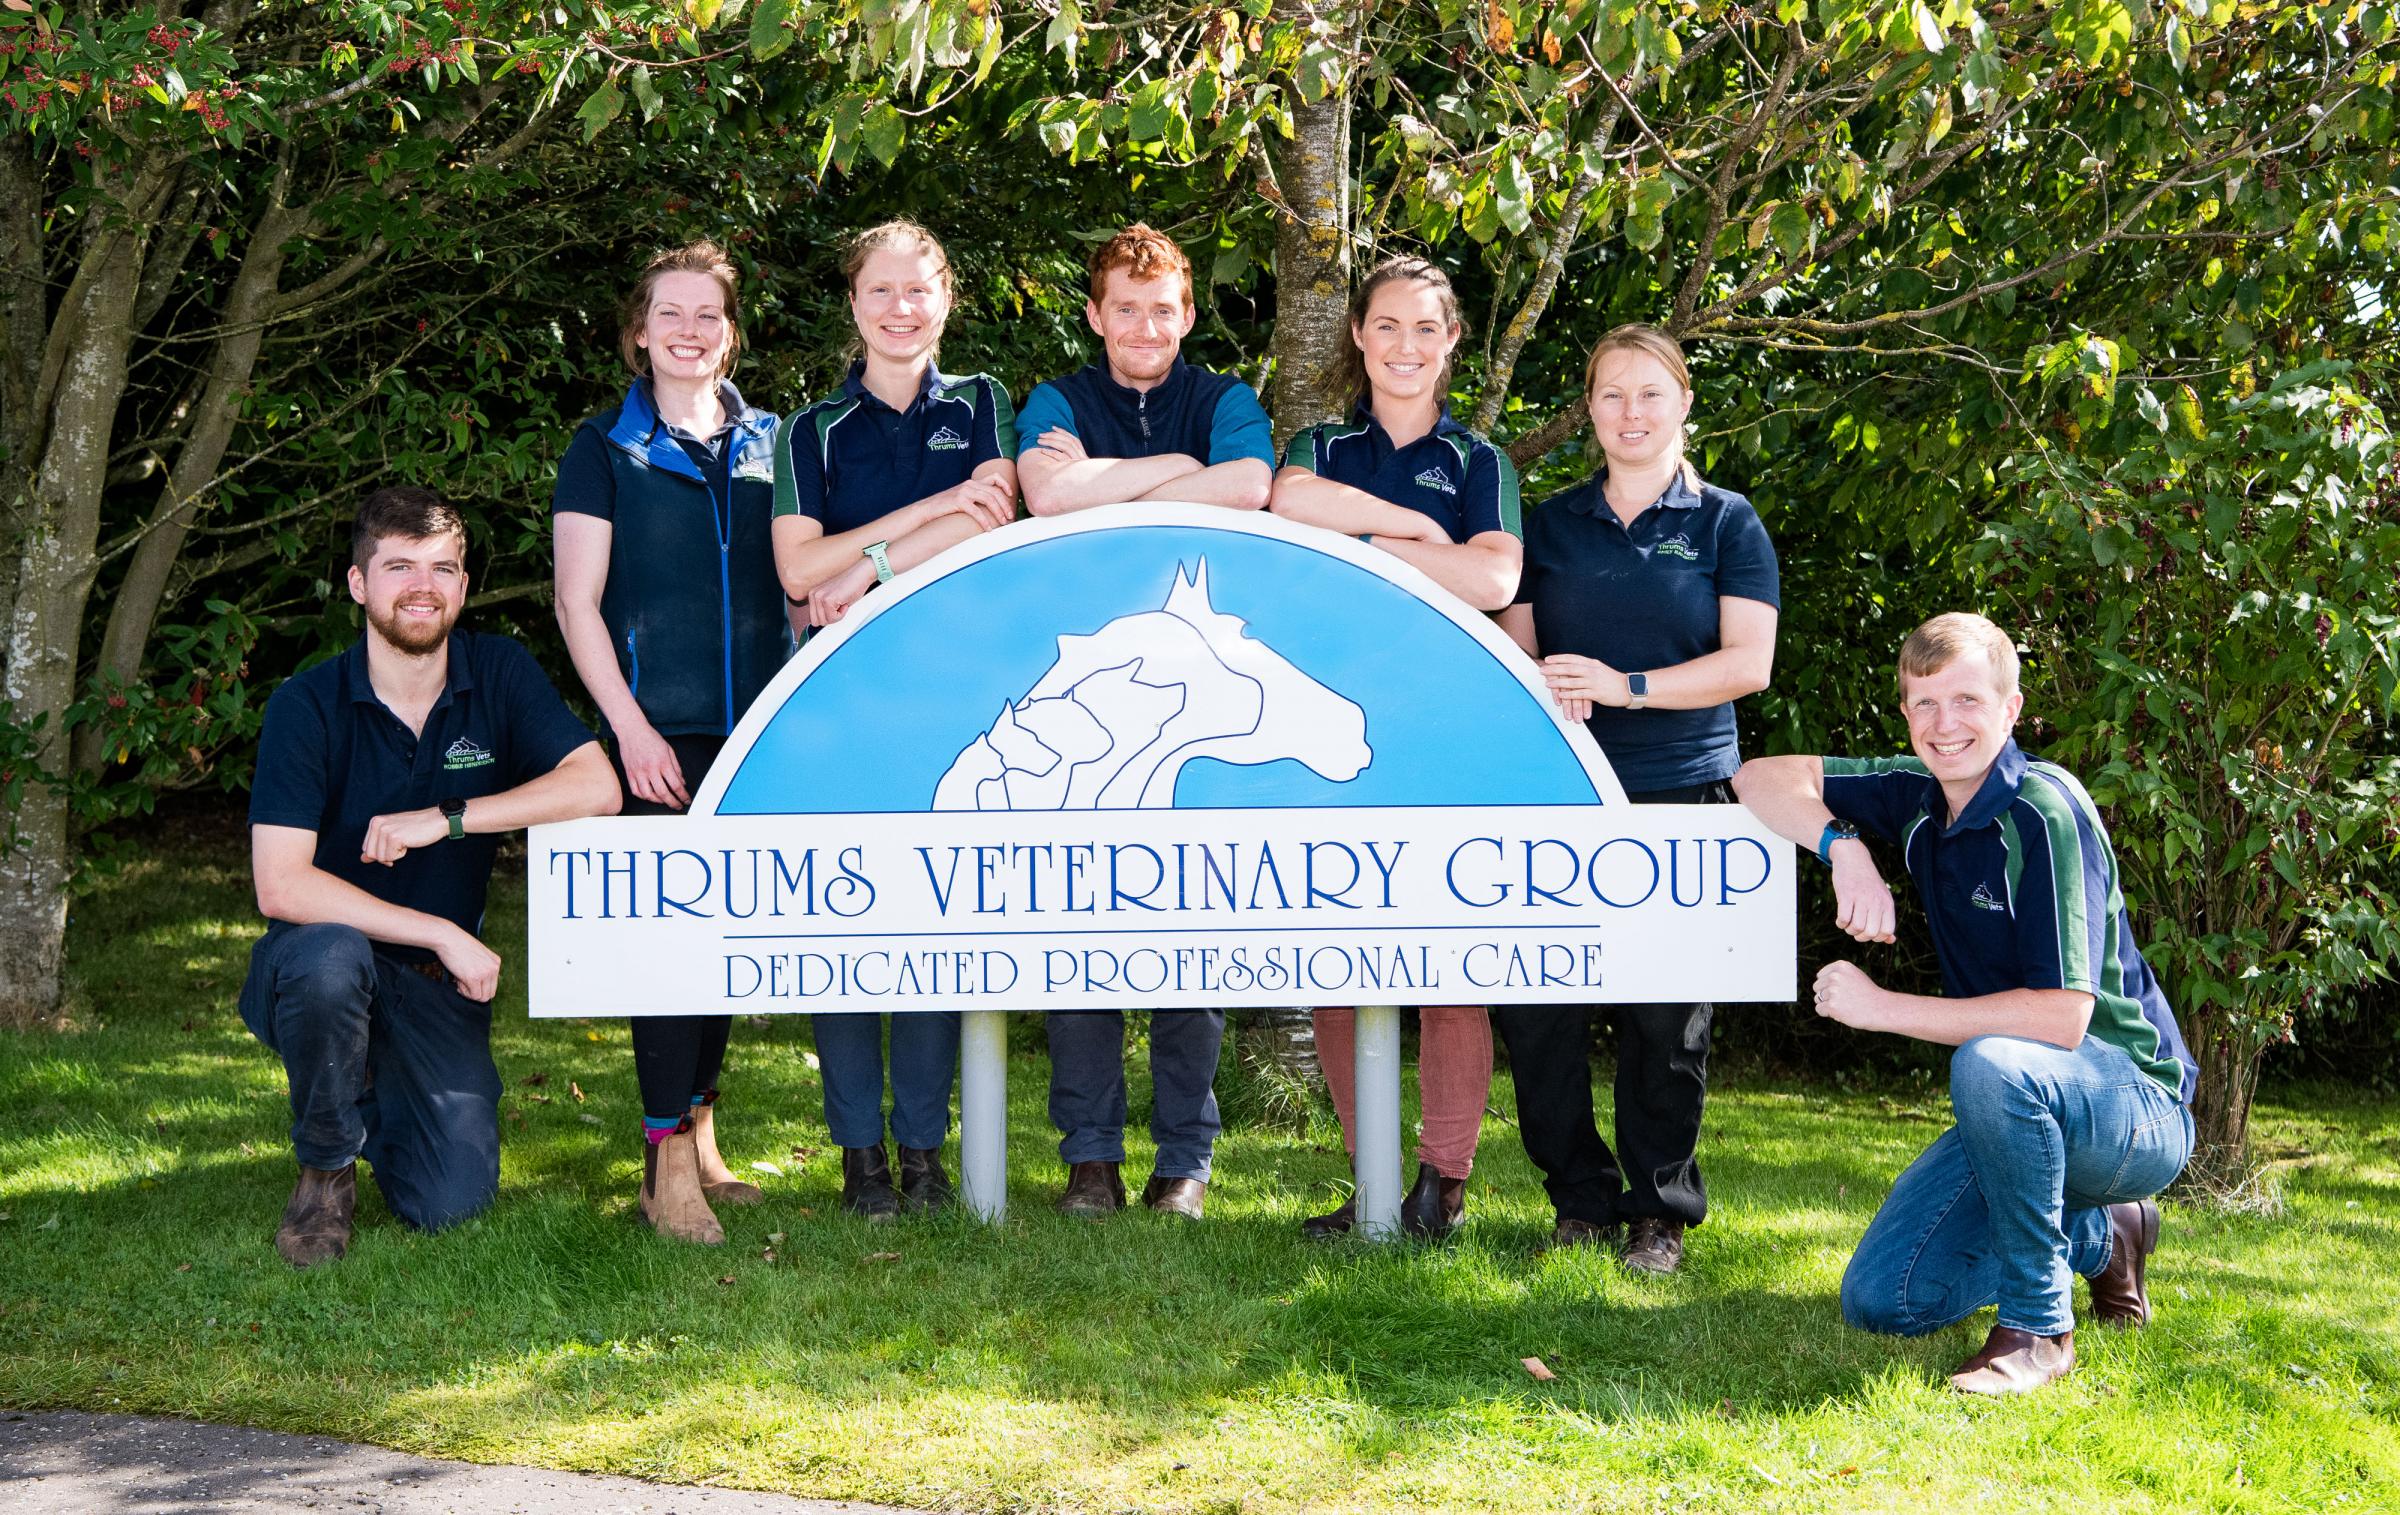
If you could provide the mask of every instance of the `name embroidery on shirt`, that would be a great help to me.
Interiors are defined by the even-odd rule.
[[[1969,903],[1979,909],[1996,912],[2005,912],[2006,906],[1990,893],[1987,884],[1979,883],[1969,898]]]
[[[1438,468],[1429,468],[1417,474],[1413,482],[1420,486],[1432,489],[1449,496],[1455,496],[1457,489],[1446,473]]]
[[[494,761],[494,754],[482,748],[470,738],[462,736],[447,748],[444,755],[444,767],[446,771],[457,771],[491,765]]]
[[[1699,555],[1684,533],[1678,534],[1659,543],[1654,550],[1658,554],[1674,556],[1688,561],[1697,562]]]
[[[928,451],[941,451],[964,450],[970,446],[969,441],[945,425],[927,438],[926,447]]]

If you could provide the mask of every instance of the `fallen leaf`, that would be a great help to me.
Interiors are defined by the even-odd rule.
[[[817,1054],[813,1052],[807,1052],[802,1054],[805,1065],[810,1071],[820,1071],[820,1060]]]
[[[59,1229],[60,1223],[60,1215],[54,1214],[37,1229],[46,1231]]]
[[[536,1092],[520,1096],[531,1103],[542,1104],[552,1103],[552,1097],[543,1093]]]
[[[585,1096],[577,1082],[570,1080],[569,1087],[570,1094],[575,1101],[580,1104],[585,1102]]]
[[[546,1073],[536,1072],[520,1080],[521,1086],[530,1087],[538,1087],[547,1083],[549,1077]]]
[[[798,1214],[803,1217],[813,1217],[814,1212],[813,1208],[804,1206],[799,1208]]]
[[[590,1031],[586,1033],[588,1042],[597,1043],[602,1042],[604,1038],[598,1031]]]
[[[719,1277],[717,1281],[720,1285],[733,1285],[736,1281],[736,1275],[728,1274]]]
[[[773,1264],[776,1259],[776,1253],[772,1247],[762,1248],[761,1259],[764,1263]]]
[[[749,1164],[753,1170],[770,1176],[782,1177],[782,1169],[772,1162],[761,1160]]]
[[[254,1157],[256,1153],[252,1145],[246,1141],[239,1144],[239,1152],[245,1157]]]
[[[1548,1368],[1541,1358],[1534,1356],[1529,1356],[1521,1359],[1521,1364],[1531,1377],[1539,1381],[1548,1381],[1555,1380],[1557,1375]]]
[[[253,1334],[261,1332],[261,1326],[259,1322],[254,1321],[247,1324],[247,1330]]]
[[[901,1254],[897,1252],[877,1252],[864,1255],[862,1261],[870,1262],[886,1262],[900,1260]]]
[[[781,1245],[786,1239],[786,1233],[779,1231],[771,1234],[767,1237],[767,1242],[772,1245]]]
[[[600,1126],[605,1124],[599,1116],[587,1112],[579,1115],[578,1119],[589,1125]]]
[[[186,1261],[178,1266],[176,1270],[179,1274],[192,1272],[193,1267],[193,1263]]]

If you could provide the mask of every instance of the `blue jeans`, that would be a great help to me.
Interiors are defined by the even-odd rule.
[[[826,1121],[834,1144],[853,1149],[881,1145],[885,1132],[883,1097],[885,1088],[884,1023],[889,1020],[891,1113],[889,1130],[900,1146],[921,1149],[941,1148],[949,1130],[950,1100],[959,1058],[960,1018],[956,1012],[917,1012],[886,1016],[870,1013],[812,1015],[811,1027],[819,1059]]]
[[[1050,1012],[1046,1019],[1051,1061],[1049,1115],[1061,1134],[1060,1155],[1069,1164],[1092,1161],[1123,1162],[1127,1098],[1123,1066],[1124,1014],[1113,1011]],[[1208,1180],[1220,1118],[1212,1087],[1222,1042],[1224,1019],[1222,1011],[1158,1011],[1151,1014],[1152,1135],[1156,1148],[1154,1171],[1162,1177]]]
[[[294,1119],[290,1134],[298,1162],[313,1169],[338,1170],[363,1156],[392,1213],[411,1225],[430,1232],[485,1209],[497,1193],[499,1170],[498,1102],[502,1083],[489,1051],[490,1010],[381,949],[355,928],[336,924],[274,925],[255,947],[238,1005],[246,1026],[285,1063]]]
[[[1859,1329],[1910,1336],[1933,1332],[1997,1302],[1999,1326],[2051,1337],[2073,1329],[2072,1277],[2099,1273],[2111,1259],[2105,1206],[2152,1196],[2177,1178],[2190,1154],[2195,1133],[2189,1109],[2118,1047],[2087,1035],[2074,1052],[2033,1040],[1986,1035],[1958,1047],[1951,1063],[1951,1094],[1956,1122],[1902,1174],[1866,1232],[1845,1273],[1840,1294],[1844,1319]]]

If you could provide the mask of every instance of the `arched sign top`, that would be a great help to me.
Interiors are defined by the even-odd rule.
[[[873,593],[803,648],[749,710],[692,806],[693,815],[805,815],[987,810],[1377,808],[1623,804],[1622,788],[1584,728],[1560,719],[1535,666],[1491,623],[1388,552],[1267,514],[1184,504],[1137,504],[1018,524],[978,537]]]

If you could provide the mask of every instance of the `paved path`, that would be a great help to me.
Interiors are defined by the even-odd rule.
[[[715,1489],[672,1487],[623,1478],[436,1460],[324,1438],[161,1418],[68,1412],[0,1413],[0,1509],[15,1515],[166,1515],[170,1512],[340,1511],[358,1515],[814,1515],[916,1515],[882,1506]]]

